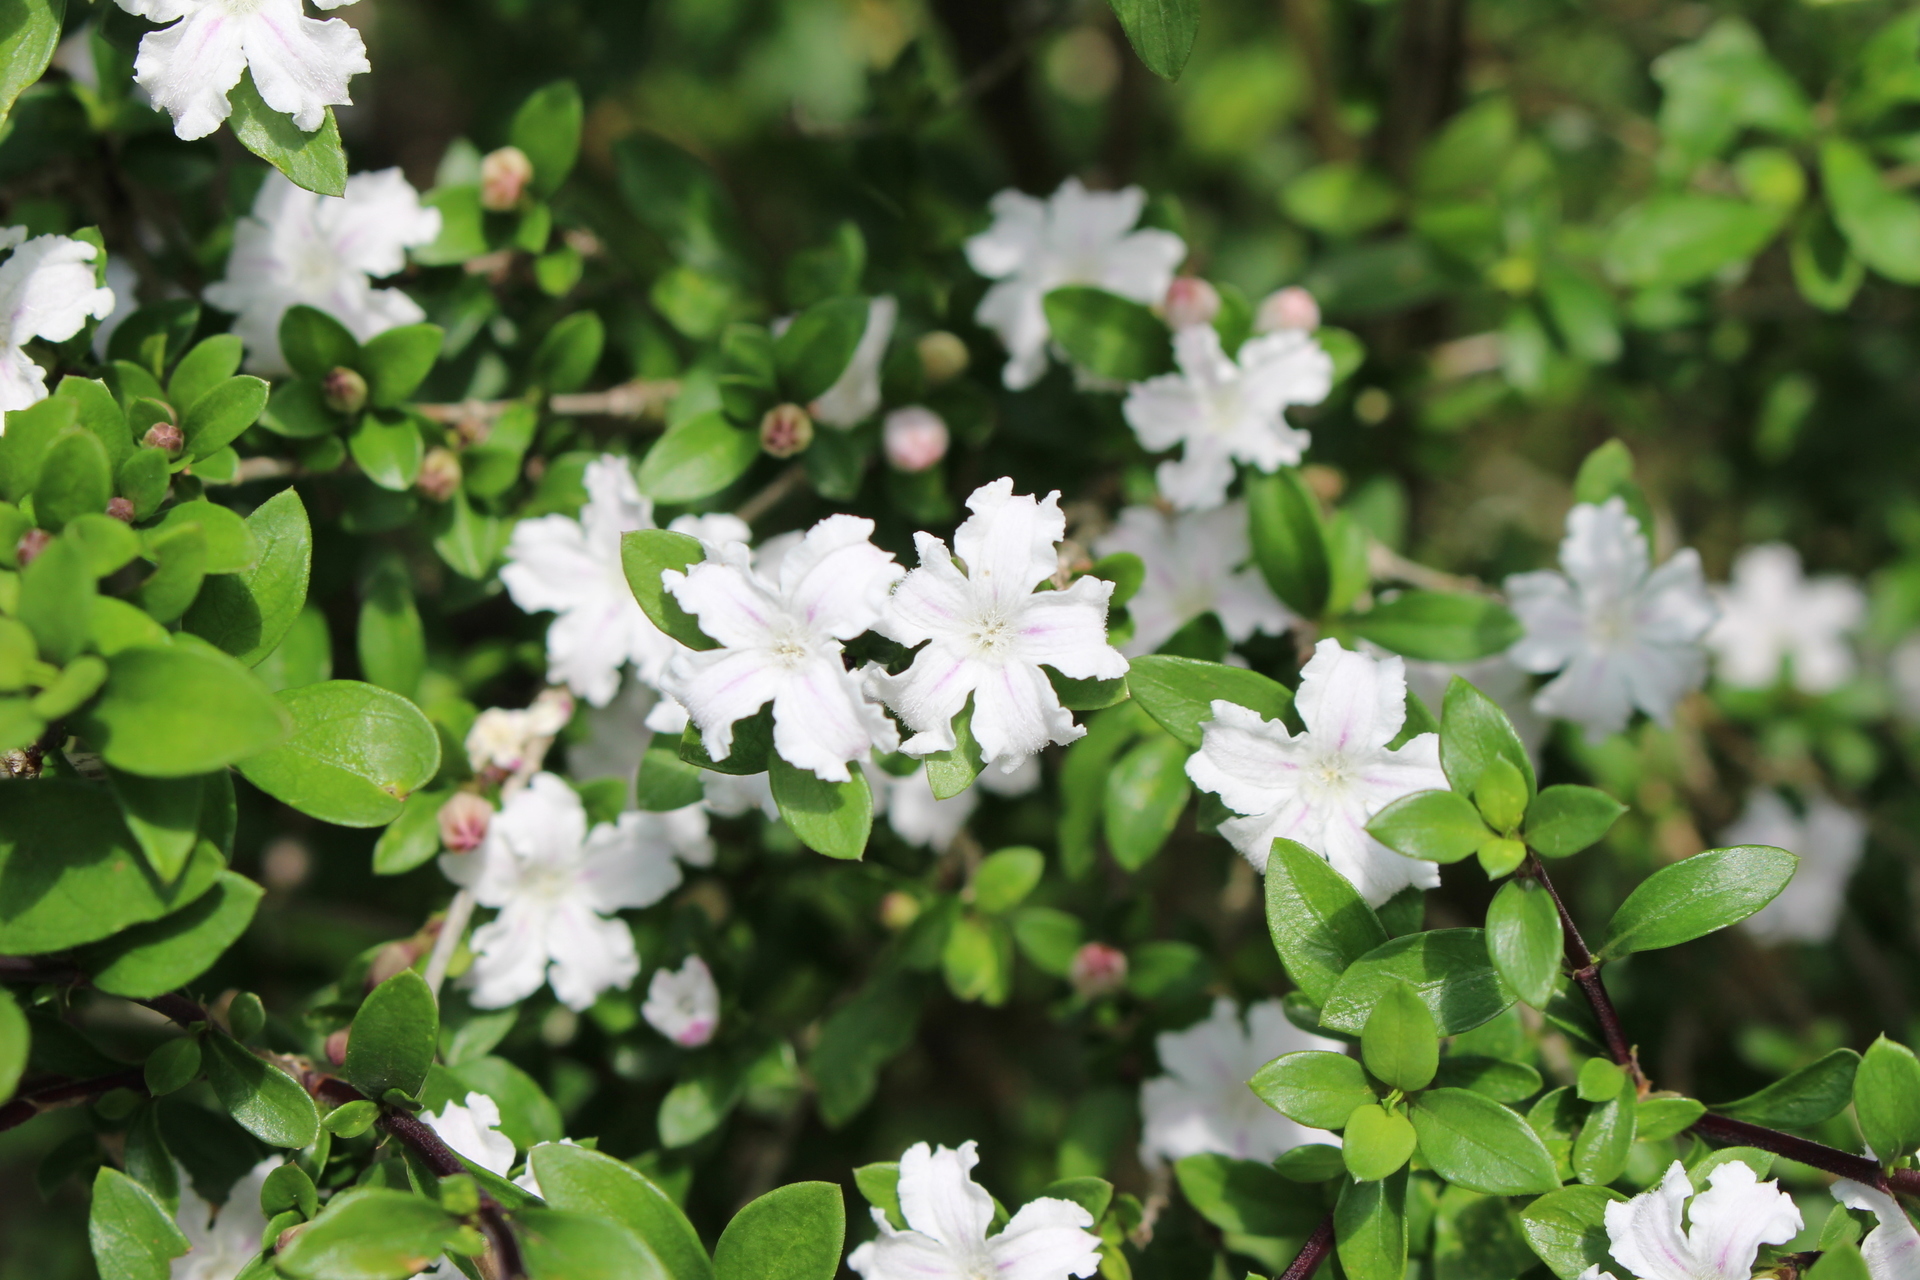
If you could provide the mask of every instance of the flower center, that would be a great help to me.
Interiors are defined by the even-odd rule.
[[[1005,616],[998,609],[989,609],[975,617],[965,633],[965,637],[975,656],[996,661],[1005,658],[1011,649],[1017,633],[1013,620]]]
[[[576,877],[572,868],[566,865],[542,859],[524,862],[518,890],[519,895],[545,902],[556,902],[570,895],[576,886]]]
[[[314,291],[323,291],[330,287],[339,272],[336,257],[331,246],[318,236],[303,239],[296,249],[290,265],[298,287]],[[228,0],[233,4],[255,4],[259,0]]]
[[[1355,782],[1353,763],[1345,753],[1331,752],[1320,757],[1303,770],[1302,788],[1312,802],[1338,804],[1347,798]]]
[[[784,669],[791,670],[807,662],[814,654],[810,636],[802,629],[791,625],[778,630],[767,647],[768,658],[775,664]]]
[[[252,16],[264,7],[268,0],[223,0],[222,6],[230,16],[238,18]]]

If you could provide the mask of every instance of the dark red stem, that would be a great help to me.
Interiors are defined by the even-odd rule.
[[[1722,1145],[1739,1145],[1755,1147],[1891,1193],[1895,1191],[1910,1195],[1920,1195],[1920,1170],[1898,1169],[1888,1173],[1873,1161],[1813,1141],[1723,1116],[1706,1115],[1693,1125],[1691,1131],[1707,1141]]]
[[[107,1076],[50,1086],[18,1096],[0,1108],[0,1132],[16,1127],[44,1112],[64,1107],[84,1104],[117,1089],[132,1089],[144,1095],[146,1091],[143,1071],[137,1067]]]
[[[1329,1212],[1316,1227],[1297,1256],[1276,1280],[1304,1280],[1313,1275],[1321,1263],[1333,1250],[1335,1243],[1335,1216]]]
[[[1629,1069],[1638,1084],[1647,1081],[1639,1067],[1636,1056],[1625,1035],[1615,1008],[1600,976],[1600,963],[1590,951],[1538,855],[1530,851],[1526,867],[1534,879],[1549,894],[1561,921],[1566,962],[1573,980],[1580,988],[1596,1018],[1609,1055],[1616,1064]]]

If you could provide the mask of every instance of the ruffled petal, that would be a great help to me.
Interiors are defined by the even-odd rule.
[[[1152,453],[1176,447],[1183,441],[1197,439],[1208,433],[1210,400],[1182,374],[1165,374],[1133,385],[1122,403],[1123,415],[1144,448]]]
[[[701,630],[724,647],[735,649],[766,645],[778,639],[787,617],[782,601],[746,566],[743,547],[732,543],[723,560],[710,560],[690,566],[684,574],[670,570],[663,572],[662,581],[681,606],[700,620]]]
[[[1007,476],[977,488],[966,501],[972,515],[955,531],[954,550],[967,567],[967,577],[976,594],[984,593],[1005,608],[1029,595],[1037,584],[1052,576],[1059,566],[1055,547],[1065,536],[1065,518],[1059,507],[1057,490],[1043,499],[1013,493],[1013,481]]]
[[[912,1229],[965,1256],[981,1250],[994,1212],[991,1196],[971,1179],[970,1171],[978,1162],[976,1143],[968,1141],[956,1149],[931,1148],[924,1142],[912,1146],[901,1156],[898,1193],[903,1218]]]
[[[1762,1182],[1748,1165],[1733,1160],[1712,1170],[1709,1188],[1694,1197],[1689,1208],[1689,1242],[1695,1262],[1694,1280],[1749,1280],[1761,1244],[1787,1244],[1803,1227],[1803,1218],[1793,1199],[1774,1182]]]
[[[1061,1280],[1061,1276],[1092,1277],[1099,1268],[1099,1238],[1089,1230],[1094,1218],[1083,1206],[1064,1199],[1042,1198],[1030,1202],[1014,1214],[1004,1229],[987,1243],[997,1280]]]
[[[987,762],[1006,766],[1034,754],[1048,744],[1064,745],[1084,736],[1086,730],[1074,723],[1072,713],[1063,707],[1051,683],[1039,667],[1014,661],[991,667],[981,664],[970,726]]]
[[[246,38],[249,19],[230,17],[223,6],[209,4],[193,11],[173,26],[143,35],[135,60],[135,79],[157,106],[173,115],[177,137],[190,140],[212,135],[232,111],[227,97],[247,68]]]
[[[298,129],[311,133],[323,126],[328,106],[351,104],[347,83],[352,76],[371,71],[363,41],[355,29],[340,19],[320,21],[305,17],[297,0],[267,0],[246,25],[243,38],[247,61],[262,100],[274,110],[289,115]]]
[[[1829,1189],[1837,1201],[1852,1209],[1873,1212],[1879,1225],[1865,1237],[1860,1246],[1872,1280],[1911,1280],[1920,1274],[1920,1233],[1902,1207],[1890,1196],[1854,1181],[1841,1179]]]
[[[865,701],[859,677],[842,666],[837,656],[823,656],[785,673],[774,699],[774,750],[785,762],[827,781],[844,782],[850,778],[847,762],[868,755],[874,743],[876,713],[883,722],[885,716]]]
[[[1013,642],[1008,652],[1022,662],[1046,664],[1073,679],[1115,679],[1127,673],[1127,660],[1106,642],[1106,615],[1114,583],[1093,577],[1081,577],[1065,591],[1036,593],[1024,601],[1013,627]]]
[[[1213,719],[1202,723],[1203,742],[1201,750],[1189,758],[1185,772],[1198,788],[1217,794],[1228,808],[1246,815],[1263,814],[1277,806],[1291,786],[1285,779],[1306,765],[1302,746],[1279,720],[1265,721],[1254,711],[1223,700],[1212,702]],[[1264,849],[1257,865],[1265,866]]]
[[[596,826],[585,842],[577,881],[582,900],[598,913],[610,914],[621,909],[650,907],[680,885],[684,876],[673,849],[661,838],[657,815],[631,812],[621,814],[616,824]]]
[[[1539,674],[1561,670],[1586,648],[1586,621],[1572,582],[1560,573],[1549,569],[1508,576],[1503,585],[1511,608],[1524,629],[1524,636],[1509,649],[1507,657],[1522,670]]]
[[[1296,703],[1301,720],[1317,746],[1347,753],[1382,747],[1398,734],[1404,721],[1406,690],[1403,660],[1394,655],[1380,660],[1345,649],[1334,639],[1320,640],[1313,656],[1303,668]]]
[[[1675,1160],[1657,1187],[1627,1201],[1606,1204],[1604,1218],[1612,1255],[1639,1280],[1706,1280],[1695,1268],[1693,1253],[1681,1227],[1683,1206],[1692,1194],[1692,1186],[1682,1165]]]
[[[974,588],[954,564],[945,544],[924,531],[915,536],[920,565],[900,580],[872,629],[910,648],[937,636],[953,636],[960,632],[977,611]]]
[[[779,577],[781,594],[786,597],[790,609],[816,633],[849,641],[871,628],[888,602],[889,592],[905,573],[890,554],[872,545],[873,521],[840,513],[818,522],[780,563]]]
[[[907,670],[894,677],[874,665],[863,672],[868,690],[892,708],[917,734],[901,748],[911,756],[953,749],[956,743],[950,722],[985,675],[986,667],[936,643],[922,650]]]
[[[575,1012],[585,1011],[607,990],[627,988],[641,972],[630,928],[623,920],[598,916],[582,902],[562,903],[547,920],[547,946],[553,962],[548,975],[556,998]]]
[[[734,723],[755,713],[779,693],[781,678],[760,653],[749,650],[720,650],[704,652],[681,651],[668,666],[665,690],[686,707],[692,720],[699,726],[706,751],[715,760],[724,760],[731,751]]]
[[[536,901],[509,902],[494,920],[474,930],[470,943],[476,959],[462,982],[468,987],[470,1003],[477,1008],[502,1008],[515,1004],[536,992],[545,983],[548,964],[546,906]]]

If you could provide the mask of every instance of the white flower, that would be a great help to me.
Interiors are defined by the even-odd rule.
[[[1155,473],[1162,494],[1178,509],[1208,509],[1224,501],[1238,459],[1265,472],[1298,463],[1311,438],[1308,432],[1289,426],[1283,412],[1288,406],[1318,404],[1332,388],[1333,362],[1310,333],[1286,329],[1247,340],[1236,360],[1226,357],[1217,331],[1209,325],[1185,328],[1174,334],[1173,345],[1180,372],[1162,375],[1132,386],[1122,410],[1144,448],[1157,452],[1185,445],[1180,459],[1163,462]]]
[[[1802,1216],[1794,1201],[1773,1182],[1760,1182],[1751,1168],[1737,1160],[1719,1166],[1710,1173],[1708,1189],[1696,1195],[1685,1169],[1675,1160],[1658,1187],[1626,1201],[1606,1204],[1605,1223],[1612,1255],[1635,1280],[1749,1280],[1761,1244],[1785,1244],[1802,1229]],[[1599,1280],[1607,1274],[1597,1264],[1584,1272],[1580,1280]],[[1683,1231],[1682,1208],[1686,1207],[1688,1225]]]
[[[782,759],[827,781],[847,781],[849,761],[865,756],[875,744],[891,751],[898,736],[881,708],[865,699],[858,676],[845,669],[841,646],[873,626],[891,586],[902,572],[891,556],[871,544],[872,521],[837,514],[819,522],[779,562],[777,575],[755,572],[744,544],[731,543],[708,561],[662,575],[668,590],[700,621],[702,631],[724,647],[700,652],[681,650],[670,665],[665,687],[688,711],[713,759],[725,759],[731,751],[734,723],[773,703],[773,747]]]
[[[1582,724],[1592,742],[1623,729],[1636,706],[1664,726],[1683,695],[1701,685],[1707,668],[1702,640],[1717,616],[1702,576],[1698,555],[1689,547],[1651,572],[1647,540],[1621,498],[1611,498],[1603,505],[1578,504],[1569,513],[1560,558],[1563,571],[1539,571],[1510,576],[1504,586],[1526,634],[1508,652],[1520,668],[1537,673],[1561,672],[1535,696],[1536,710]]]
[[[463,1103],[448,1102],[438,1113],[424,1111],[419,1118],[455,1152],[477,1165],[497,1175],[504,1176],[514,1164],[516,1149],[512,1139],[500,1131],[501,1114],[493,1098],[478,1092],[468,1092]]]
[[[1906,1213],[1892,1197],[1852,1180],[1840,1179],[1829,1188],[1835,1199],[1849,1208],[1873,1212],[1879,1223],[1859,1245],[1872,1280],[1911,1280],[1920,1275],[1920,1233]]]
[[[680,884],[683,874],[663,815],[630,812],[589,832],[586,811],[577,793],[556,775],[540,772],[493,819],[481,850],[467,855],[443,855],[440,866],[450,879],[470,889],[479,905],[500,909],[497,918],[473,932],[474,964],[466,979],[475,1008],[500,1008],[522,1000],[550,981],[556,996],[573,1010],[584,1010],[605,990],[628,986],[641,970],[629,928],[613,912],[652,905]]]
[[[978,1159],[975,1142],[968,1141],[955,1150],[918,1143],[906,1151],[899,1162],[898,1199],[907,1230],[895,1230],[883,1210],[872,1210],[880,1236],[852,1251],[847,1266],[867,1280],[1053,1280],[1093,1277],[1099,1266],[1099,1238],[1090,1232],[1094,1218],[1081,1206],[1065,1199],[1041,1198],[1022,1207],[996,1236],[986,1235],[996,1210],[990,1195],[970,1178]]]
[[[657,688],[678,644],[655,627],[636,601],[620,561],[621,534],[654,527],[651,501],[640,494],[626,460],[606,454],[585,467],[585,485],[589,498],[577,520],[557,514],[521,521],[513,531],[500,577],[513,603],[526,612],[554,611],[557,615],[547,634],[548,680],[564,684],[595,707],[607,706],[619,689],[621,668],[631,661],[642,681]]]
[[[919,564],[898,586],[875,630],[909,647],[928,642],[898,677],[870,668],[872,685],[917,734],[901,748],[911,755],[925,755],[955,747],[951,721],[973,693],[972,730],[987,761],[1008,772],[1049,743],[1066,744],[1085,734],[1062,705],[1041,664],[1073,679],[1112,679],[1126,674],[1125,657],[1106,643],[1106,610],[1113,584],[1085,576],[1063,591],[1035,590],[1057,570],[1056,544],[1064,538],[1065,524],[1055,491],[1042,500],[1012,494],[1012,480],[1004,477],[976,490],[966,503],[973,513],[956,531],[953,548],[924,531],[915,535]]]
[[[179,1201],[175,1222],[189,1245],[189,1253],[171,1260],[169,1280],[232,1280],[261,1253],[261,1238],[268,1224],[260,1208],[260,1193],[266,1177],[283,1163],[278,1155],[267,1157],[234,1184],[224,1204],[212,1207],[196,1193],[185,1171],[178,1169]]]
[[[1776,944],[1788,942],[1822,943],[1832,937],[1843,907],[1848,882],[1863,853],[1868,829],[1864,817],[1824,795],[1815,795],[1806,802],[1804,817],[1798,816],[1773,789],[1759,789],[1751,794],[1739,819],[1720,834],[1723,845],[1769,845],[1801,855],[1797,870],[1783,892],[1742,925],[1764,942]]]
[[[873,798],[876,815],[884,812],[893,831],[909,844],[930,848],[938,853],[946,850],[977,808],[978,796],[972,788],[945,799],[935,799],[924,765],[903,776],[896,776],[869,761],[863,762]]]
[[[78,334],[89,318],[106,319],[116,307],[113,289],[96,286],[95,246],[63,236],[43,235],[26,240],[24,228],[0,229],[0,250],[13,250],[0,269],[0,369],[0,412],[24,409],[48,397],[44,372],[22,349],[35,337],[62,343]]]
[[[1306,731],[1296,737],[1279,721],[1264,721],[1256,712],[1221,699],[1212,703],[1214,718],[1203,724],[1203,748],[1188,760],[1186,774],[1201,788],[1218,794],[1227,807],[1245,816],[1224,821],[1219,830],[1256,868],[1264,873],[1274,838],[1292,839],[1323,857],[1377,907],[1405,887],[1432,888],[1440,883],[1438,865],[1397,855],[1366,832],[1365,824],[1388,804],[1410,794],[1449,786],[1439,764],[1437,734],[1420,734],[1393,751],[1386,745],[1401,732],[1405,715],[1405,676],[1400,658],[1377,659],[1343,649],[1336,640],[1325,639],[1304,668],[1295,704]]]
[[[1491,700],[1505,713],[1522,743],[1536,763],[1552,722],[1533,709],[1533,680],[1503,653],[1471,662],[1454,664],[1408,660],[1405,664],[1408,687],[1437,718],[1443,713],[1445,692],[1454,677],[1458,675]],[[1377,656],[1387,656],[1383,649]]]
[[[989,204],[995,220],[989,229],[968,239],[965,248],[969,264],[982,276],[998,281],[984,296],[975,313],[976,322],[997,332],[1011,355],[1002,375],[1007,388],[1017,390],[1033,385],[1045,370],[1050,331],[1042,303],[1047,292],[1066,285],[1091,285],[1147,305],[1161,302],[1187,249],[1178,235],[1162,230],[1134,230],[1146,200],[1138,186],[1111,193],[1088,192],[1077,179],[1069,178],[1049,201],[1012,190],[1001,191]]]
[[[1210,1017],[1182,1031],[1162,1033],[1155,1039],[1159,1060],[1167,1074],[1144,1082],[1141,1088],[1142,1131],[1141,1160],[1149,1166],[1207,1152],[1266,1163],[1296,1146],[1315,1142],[1340,1143],[1335,1135],[1302,1126],[1264,1105],[1247,1084],[1263,1065],[1284,1054],[1304,1050],[1343,1051],[1342,1044],[1301,1030],[1287,1020],[1277,999],[1250,1005],[1244,1026],[1233,1000],[1223,997],[1215,1001]]]
[[[424,310],[400,289],[374,289],[371,279],[394,275],[406,267],[405,249],[433,242],[440,232],[440,211],[423,206],[398,168],[351,176],[343,198],[325,197],[298,187],[277,172],[269,174],[255,201],[251,215],[238,221],[224,279],[204,290],[206,301],[237,316],[233,331],[247,343],[249,370],[271,376],[289,371],[279,344],[279,327],[286,312],[295,305],[309,305],[331,315],[363,342],[390,329],[424,321]]]
[[[1246,564],[1251,552],[1245,504],[1236,502],[1210,511],[1168,516],[1149,506],[1124,508],[1115,526],[1094,545],[1098,556],[1127,551],[1139,556],[1147,569],[1144,580],[1128,606],[1136,631],[1121,651],[1131,657],[1153,652],[1195,617],[1211,612],[1216,615],[1230,640],[1240,644],[1257,632],[1280,634],[1296,622],[1292,614],[1273,594],[1257,569]]]
[[[564,689],[544,689],[527,709],[488,708],[479,714],[470,728],[465,743],[470,763],[476,772],[491,768],[510,774],[538,767],[551,743],[573,716],[574,702]]]
[[[720,817],[739,817],[757,809],[770,821],[778,821],[780,817],[778,806],[772,795],[769,774],[763,772],[750,775],[734,775],[708,770],[702,772],[703,804],[708,812]]]
[[[172,25],[142,37],[135,66],[135,81],[174,117],[177,137],[193,140],[213,133],[232,111],[228,96],[249,69],[262,100],[275,111],[289,115],[300,130],[310,133],[322,127],[327,106],[349,104],[348,79],[371,70],[360,34],[339,18],[323,21],[306,18],[300,0],[119,0],[120,8],[153,22]],[[355,0],[314,0],[321,9],[334,9]]]
[[[1705,639],[1717,656],[1717,676],[1728,684],[1745,688],[1770,688],[1779,677],[1783,660],[1791,658],[1794,687],[1810,695],[1831,692],[1853,676],[1857,663],[1846,636],[1863,625],[1867,598],[1857,583],[1838,575],[1806,579],[1797,550],[1775,543],[1746,548],[1735,560],[1730,586],[1712,592],[1722,614]]]
[[[697,955],[690,955],[678,971],[663,969],[656,971],[649,985],[647,998],[641,1009],[642,1017],[659,1033],[682,1047],[695,1048],[707,1044],[718,1029],[720,1014],[720,992],[706,963]]]
[[[897,320],[898,308],[895,300],[888,295],[870,299],[868,321],[849,364],[832,386],[808,405],[810,415],[816,423],[842,429],[851,428],[871,416],[881,404],[881,367]]]

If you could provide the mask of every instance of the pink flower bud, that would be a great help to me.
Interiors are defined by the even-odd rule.
[[[430,501],[442,503],[448,501],[459,488],[463,477],[462,467],[458,456],[451,450],[444,447],[436,447],[426,452],[416,482],[416,489]]]
[[[178,426],[165,422],[159,422],[150,427],[143,437],[143,443],[148,446],[164,450],[170,455],[176,455],[184,448],[184,434]]]
[[[326,1038],[325,1051],[328,1060],[336,1066],[343,1065],[346,1059],[350,1036],[350,1028],[343,1028],[332,1033]]]
[[[1128,972],[1128,961],[1125,954],[1112,946],[1098,942],[1090,942],[1083,945],[1075,955],[1070,968],[1070,980],[1077,993],[1086,999],[1095,999],[1117,993],[1124,987]]]
[[[135,517],[135,508],[133,503],[125,497],[114,497],[107,503],[106,514],[112,518],[130,524]]]
[[[1221,306],[1221,298],[1215,287],[1201,277],[1183,276],[1175,278],[1169,287],[1163,303],[1163,314],[1168,325],[1175,330],[1212,323]]]
[[[365,978],[365,988],[369,992],[387,980],[411,967],[419,957],[420,948],[409,941],[395,941],[381,948],[372,961]]]
[[[1319,328],[1321,323],[1320,309],[1313,295],[1306,289],[1296,286],[1289,286],[1270,294],[1260,305],[1254,326],[1257,332],[1265,333],[1280,330],[1300,330],[1311,332]]]
[[[797,404],[782,403],[767,411],[762,420],[759,434],[763,450],[775,458],[788,458],[805,451],[812,443],[815,425],[806,410]]]
[[[950,440],[949,430],[943,419],[930,410],[919,406],[910,406],[893,411],[886,416],[883,427],[883,448],[889,464],[898,470],[911,473],[924,471],[940,462],[948,451]]]
[[[335,367],[324,376],[321,387],[323,398],[329,408],[341,414],[357,414],[366,406],[369,394],[369,387],[364,377],[358,371],[345,367]]]
[[[448,850],[457,853],[468,853],[479,847],[485,841],[494,809],[485,799],[469,792],[457,792],[439,810],[438,821],[442,842]]]
[[[508,145],[489,153],[481,163],[481,204],[486,210],[494,212],[509,212],[519,205],[534,174],[532,162],[521,149]]]
[[[20,568],[24,569],[43,552],[52,539],[52,535],[44,529],[35,528],[29,530],[19,539],[16,549],[17,562]]]

